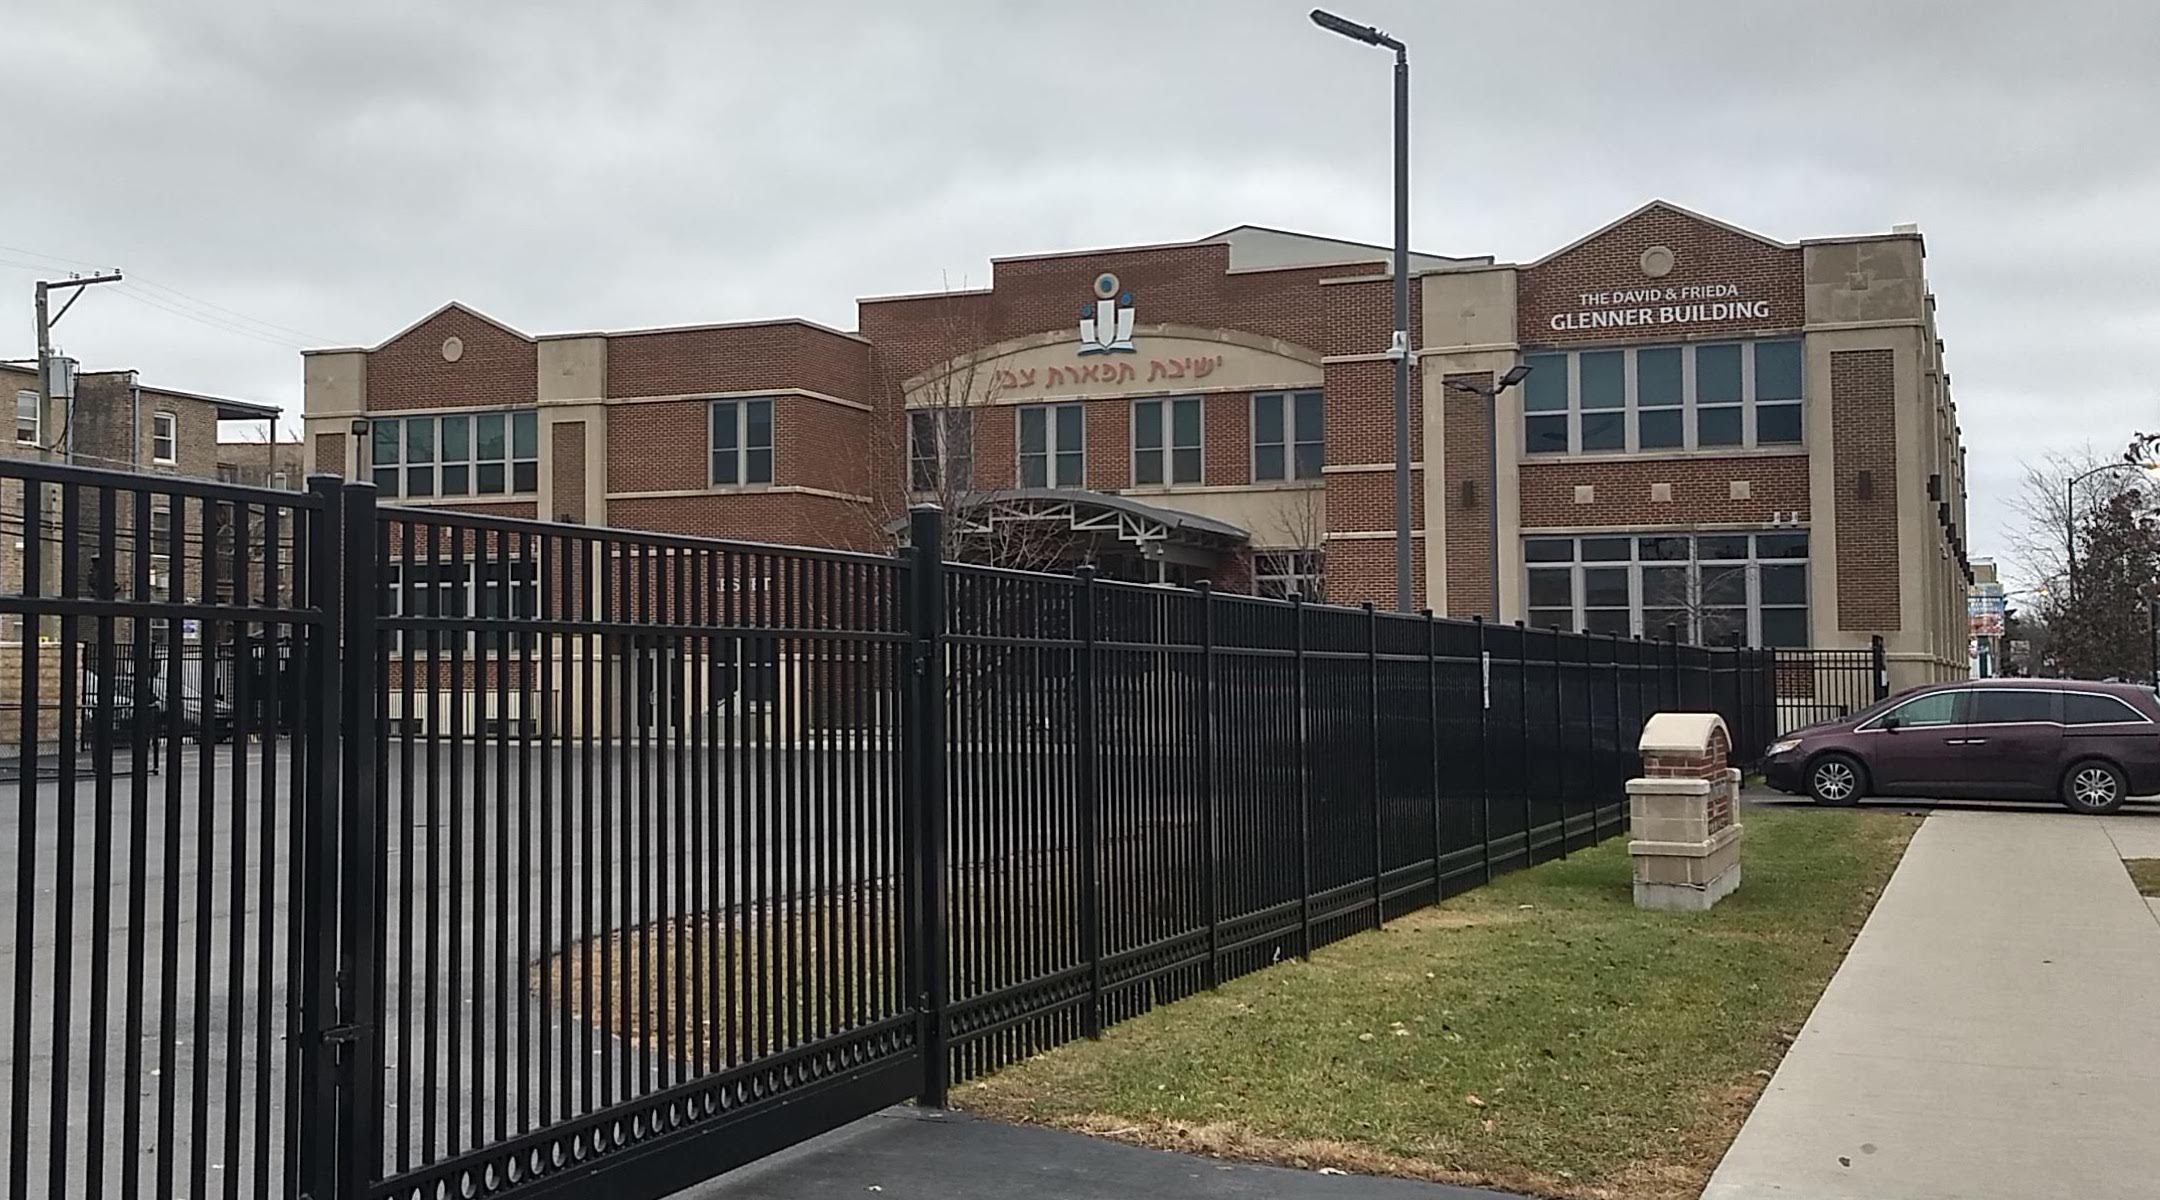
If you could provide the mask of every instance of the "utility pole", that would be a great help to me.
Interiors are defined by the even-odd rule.
[[[52,389],[52,363],[51,330],[81,296],[83,288],[93,285],[120,281],[122,276],[118,269],[105,274],[52,281],[40,280],[35,283],[35,307],[39,409],[39,457],[49,461],[53,444],[43,434],[51,413]],[[56,290],[72,292],[57,314],[48,314],[50,293]],[[72,420],[63,426],[67,460],[73,460]]]

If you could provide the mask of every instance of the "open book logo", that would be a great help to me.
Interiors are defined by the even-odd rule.
[[[1093,284],[1094,299],[1082,307],[1079,325],[1080,355],[1114,352],[1133,353],[1134,301],[1131,292],[1121,290],[1118,277],[1105,271],[1097,277]]]

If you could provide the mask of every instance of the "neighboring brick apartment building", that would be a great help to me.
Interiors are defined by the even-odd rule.
[[[1393,575],[1391,289],[1385,248],[1243,226],[1193,243],[1000,258],[986,289],[861,300],[852,333],[797,320],[531,337],[453,303],[374,348],[315,351],[306,356],[306,446],[311,468],[373,478],[400,502],[779,542],[882,548],[908,494],[964,501],[985,529],[1008,520],[1063,532],[1052,557],[1132,578],[1313,591],[1347,603],[1391,594]],[[1531,264],[1415,255],[1412,324],[1419,406],[1411,448],[1417,596],[1437,611],[1626,633],[1837,647],[1888,638],[1899,682],[1944,674],[1964,661],[1964,472],[1917,231],[1782,244],[1658,202]],[[1492,381],[1518,363],[1533,368],[1524,386],[1488,398]]]

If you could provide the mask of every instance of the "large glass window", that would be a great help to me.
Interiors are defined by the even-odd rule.
[[[160,410],[153,414],[152,437],[152,459],[154,463],[168,465],[177,464],[177,445],[178,439],[177,416],[174,412]]]
[[[1806,532],[1616,534],[1531,538],[1524,542],[1527,617],[1532,626],[1657,638],[1672,637],[1703,644],[1727,644],[1736,636],[1758,646],[1806,646],[1809,636]]]
[[[2068,725],[2083,725],[2125,723],[2141,723],[2147,720],[2118,698],[2097,693],[2065,692],[2063,698],[2063,722]]]
[[[1599,453],[1785,445],[1802,442],[1804,397],[1801,342],[1784,339],[1677,346],[1651,346],[1532,354],[1524,360],[1532,371],[1524,386],[1524,448],[1528,454]]]
[[[1133,411],[1133,482],[1139,486],[1170,484],[1198,484],[1202,482],[1201,403],[1197,396],[1171,399],[1135,401]]]
[[[2060,693],[2048,689],[1995,687],[1975,689],[1968,704],[1967,723],[1974,724],[2053,723],[2059,720],[2056,709]]]
[[[1070,403],[1051,406],[1030,406],[1019,409],[1019,478],[1021,487],[1084,488],[1084,412],[1082,404]]]
[[[1252,400],[1253,478],[1258,481],[1320,478],[1324,459],[1324,425],[1321,394],[1318,390],[1297,392],[1256,394]]]
[[[772,401],[768,399],[720,400],[712,403],[710,420],[711,480],[712,485],[769,484],[773,477],[773,428]]]
[[[1886,717],[1894,717],[1902,727],[1941,727],[1960,723],[1962,704],[1968,693],[1961,691],[1944,691],[1917,697],[1896,707]]]
[[[383,615],[445,619],[446,626],[471,618],[531,622],[538,614],[537,563],[525,560],[448,563],[413,562],[389,565],[384,578]],[[441,655],[451,651],[453,637],[461,654],[523,652],[538,648],[537,635],[529,630],[492,629],[485,632],[450,628],[405,633],[396,629],[384,632],[391,652],[404,653],[410,636],[412,653]]]
[[[964,492],[972,488],[972,439],[975,411],[966,407],[949,407],[944,409],[917,410],[909,413],[909,468],[911,489],[920,492],[946,488],[954,492]]]
[[[383,497],[418,498],[529,494],[538,488],[537,412],[523,411],[371,419],[368,447],[373,479]]]
[[[1310,599],[1320,599],[1324,588],[1324,552],[1317,550],[1296,549],[1258,552],[1254,558],[1254,581],[1257,594],[1277,598],[1285,598],[1294,594]]]

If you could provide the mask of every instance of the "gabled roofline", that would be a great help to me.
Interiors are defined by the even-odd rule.
[[[1536,267],[1575,250],[1650,210],[1663,209],[1750,239],[1770,247],[1786,250],[1798,249],[1798,243],[1786,243],[1662,199],[1654,199],[1549,253],[1524,265],[1528,267]]]
[[[457,310],[528,343],[534,340],[531,336],[457,300],[451,300],[399,330],[382,341],[370,347],[354,347],[370,353],[381,350],[446,312]],[[302,353],[327,353],[348,352],[338,350],[316,350]]]

